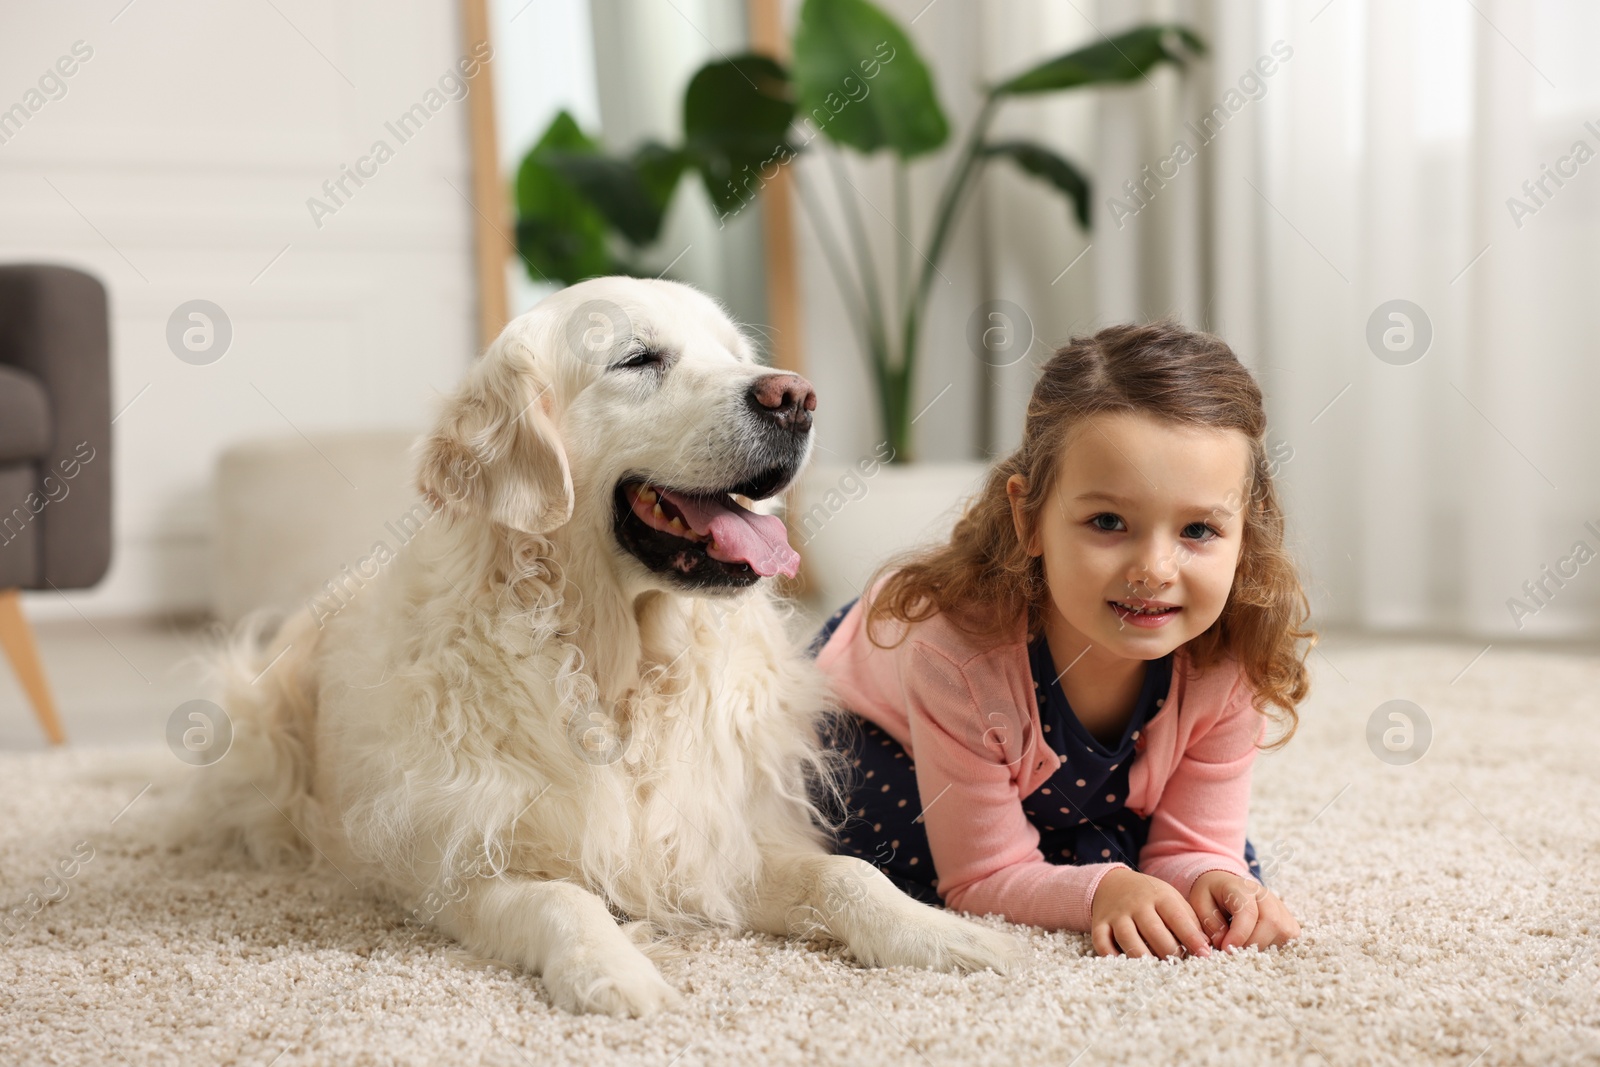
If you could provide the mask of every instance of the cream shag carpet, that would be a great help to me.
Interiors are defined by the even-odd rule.
[[[1316,688],[1291,746],[1257,762],[1251,830],[1273,886],[1302,920],[1303,937],[1288,949],[1168,962],[1094,957],[1086,936],[1008,926],[1033,948],[1027,972],[1009,977],[859,968],[836,947],[807,947],[761,936],[684,938],[662,973],[689,998],[688,1011],[645,1021],[569,1015],[549,1007],[537,978],[473,962],[436,934],[412,935],[398,913],[357,897],[345,883],[262,873],[142,843],[171,755],[163,748],[0,755],[0,898],[16,931],[0,930],[0,1063],[523,1064],[870,1063],[874,1064],[1353,1063],[1600,1063],[1600,772],[1600,660],[1527,651],[1448,645],[1385,646],[1348,642],[1312,652]],[[1381,761],[1366,738],[1372,712],[1395,698],[1415,702],[1432,723],[1427,754],[1407,766]],[[27,919],[29,894],[61,896]],[[73,877],[50,880],[62,862]]]

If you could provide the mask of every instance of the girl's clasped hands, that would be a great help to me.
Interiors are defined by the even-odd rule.
[[[1206,871],[1196,879],[1187,900],[1173,886],[1157,878],[1123,867],[1108,872],[1099,883],[1092,903],[1091,932],[1095,951],[1100,955],[1157,956],[1166,958],[1178,955],[1181,947],[1191,955],[1208,956],[1214,948],[1224,951],[1254,945],[1262,949],[1286,943],[1300,936],[1300,925],[1277,896],[1256,880],[1221,870]]]

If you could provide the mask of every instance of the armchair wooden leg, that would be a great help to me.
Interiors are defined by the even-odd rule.
[[[48,740],[55,745],[66,744],[66,739],[49,688],[32,631],[22,611],[20,589],[0,590],[0,642],[24,690],[27,694]]]

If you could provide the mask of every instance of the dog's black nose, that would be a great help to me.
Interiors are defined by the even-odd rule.
[[[816,406],[816,394],[811,384],[801,376],[791,373],[773,373],[757,379],[752,385],[747,396],[748,404],[756,414],[772,420],[779,426],[796,433],[807,433],[812,427],[812,412]]]

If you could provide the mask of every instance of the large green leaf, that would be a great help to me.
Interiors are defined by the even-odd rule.
[[[684,154],[648,141],[636,151],[632,160],[616,159],[596,152],[546,149],[538,157],[595,206],[609,222],[634,246],[653,243],[659,235],[666,208],[684,165]]]
[[[1164,61],[1182,65],[1189,56],[1181,45],[1194,55],[1204,54],[1205,46],[1199,37],[1186,27],[1174,25],[1146,25],[1045,62],[997,86],[994,91],[998,94],[1021,94],[1054,91],[1088,84],[1130,81],[1141,77]]]
[[[928,68],[900,27],[867,0],[804,0],[794,41],[794,77],[801,114],[831,140],[868,154],[888,147],[906,159],[933,151],[943,145],[949,135],[948,123],[939,103]]]
[[[1050,149],[1032,142],[1008,141],[984,145],[982,151],[985,157],[1009,158],[1025,172],[1050,183],[1071,200],[1077,220],[1085,230],[1090,229],[1090,179],[1072,163]]]
[[[665,146],[653,141],[647,141],[636,149],[632,158],[633,167],[659,212],[664,214],[683,172],[690,160],[685,150]]]
[[[590,277],[614,272],[616,264],[607,247],[608,219],[549,161],[552,154],[595,154],[598,148],[566,111],[561,111],[525,157],[518,170],[515,187],[517,208],[516,239],[518,250],[533,277],[571,283]]]
[[[708,193],[720,213],[736,211],[753,198],[760,186],[762,172],[786,161],[792,152],[786,137],[795,112],[788,72],[769,56],[746,54],[706,65],[695,74],[685,92],[683,114],[686,154],[700,172]]]

